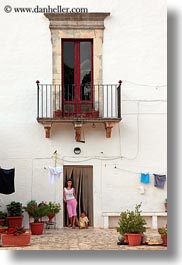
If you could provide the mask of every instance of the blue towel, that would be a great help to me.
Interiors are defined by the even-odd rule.
[[[164,185],[166,181],[166,175],[163,175],[153,174],[154,176],[154,186],[162,189],[164,188]]]
[[[145,174],[146,173],[141,173],[141,177],[140,181],[143,183],[148,184],[150,181],[150,177],[149,173]]]

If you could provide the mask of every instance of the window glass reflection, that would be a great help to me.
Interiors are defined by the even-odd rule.
[[[69,101],[74,99],[74,42],[69,41],[65,41],[63,44],[63,49],[64,53],[63,54],[64,72],[64,99]]]
[[[80,87],[80,96],[81,100],[90,100],[91,98],[91,42],[80,42]]]

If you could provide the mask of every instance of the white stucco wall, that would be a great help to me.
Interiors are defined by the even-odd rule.
[[[72,164],[93,165],[94,173],[94,226],[103,226],[102,212],[122,211],[128,208],[133,208],[136,203],[142,201],[142,211],[164,211],[163,202],[167,195],[167,182],[164,190],[155,188],[153,184],[153,176],[151,176],[151,183],[145,186],[145,194],[141,195],[138,188],[141,186],[139,172],[157,173],[167,173],[167,89],[166,85],[167,81],[167,32],[166,5],[165,0],[143,0],[133,1],[118,0],[99,2],[95,0],[89,1],[68,1],[62,0],[61,5],[65,7],[87,7],[90,12],[110,12],[111,16],[105,19],[105,26],[103,48],[103,83],[117,83],[119,79],[124,80],[122,87],[123,102],[122,107],[122,121],[112,129],[112,138],[106,140],[104,125],[98,125],[93,129],[90,124],[85,126],[86,144],[75,143],[73,125],[53,125],[50,139],[44,138],[44,129],[36,120],[36,87],[35,80],[39,80],[43,83],[52,83],[52,50],[50,36],[49,23],[42,13],[5,13],[3,9],[7,2],[3,0],[1,4],[0,15],[0,117],[1,124],[0,131],[0,167],[5,168],[15,167],[16,171],[15,182],[16,192],[11,195],[0,194],[0,204],[3,208],[12,200],[20,201],[24,204],[31,199],[42,201],[54,200],[62,202],[62,178],[53,186],[48,183],[47,170],[43,168],[54,162],[49,158],[57,149],[64,165]],[[7,3],[13,7],[36,7],[38,3],[43,7],[50,5],[54,7],[60,4],[57,0],[47,1],[15,1],[11,1]],[[78,145],[82,151],[80,156],[75,157],[73,150]],[[57,217],[58,225],[62,227],[62,211]],[[25,215],[24,224],[28,226],[28,219]],[[113,159],[120,156],[123,158]]]

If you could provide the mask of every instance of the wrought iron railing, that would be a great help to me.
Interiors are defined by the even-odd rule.
[[[85,118],[112,119],[116,118],[121,119],[121,85],[122,81],[119,81],[119,84],[95,85],[84,85],[80,86],[72,85],[67,85],[45,84],[41,84],[37,80],[37,119],[70,119],[78,117]]]

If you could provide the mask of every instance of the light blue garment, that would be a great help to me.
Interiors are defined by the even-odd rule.
[[[140,181],[143,183],[148,184],[150,181],[150,177],[149,173],[145,174],[146,173],[141,173],[141,177]]]

